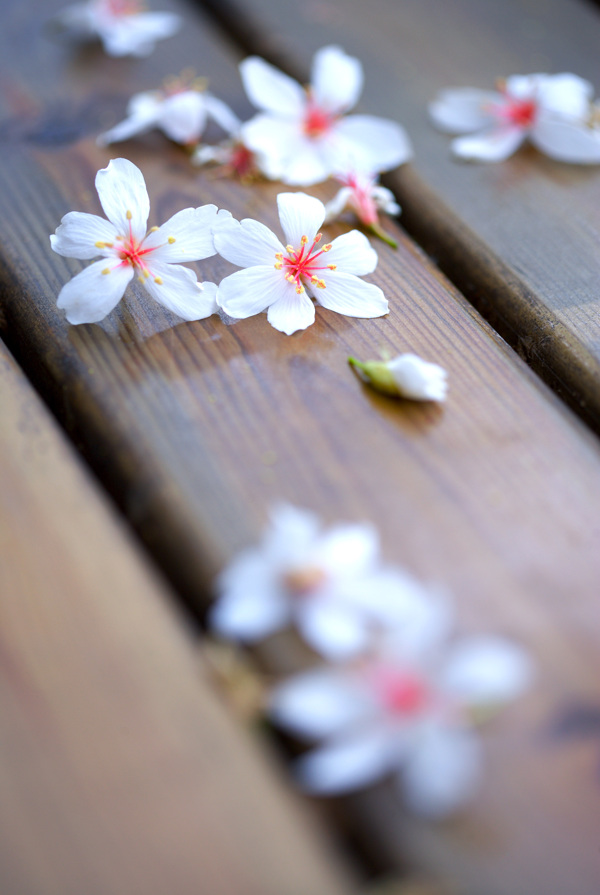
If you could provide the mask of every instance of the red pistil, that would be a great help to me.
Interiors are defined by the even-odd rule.
[[[402,715],[416,715],[424,709],[429,699],[429,691],[425,682],[419,677],[409,672],[404,673],[393,669],[379,669],[375,676],[376,687],[385,706],[392,713]]]
[[[320,137],[330,129],[336,120],[336,116],[317,106],[309,96],[309,98],[303,123],[303,131],[306,136],[312,139]]]

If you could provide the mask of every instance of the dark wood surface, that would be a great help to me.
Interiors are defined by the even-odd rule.
[[[325,857],[324,834],[308,830],[308,819],[287,794],[246,732],[231,721],[212,688],[184,620],[175,611],[171,592],[141,556],[129,532],[115,515],[4,347],[0,343],[0,467],[0,631],[0,887],[3,895],[105,895],[109,893],[217,895],[348,892],[352,883],[332,856]]]
[[[184,153],[155,134],[105,151],[94,146],[95,132],[117,121],[130,94],[191,63],[212,76],[215,93],[247,112],[235,66],[239,53],[190,6],[186,31],[142,62],[108,60],[95,51],[74,54],[68,45],[46,41],[16,2],[8,5],[9,47],[2,69],[2,101],[8,109],[2,132],[0,183],[3,333],[19,359],[182,596],[198,609],[207,605],[213,576],[239,547],[258,538],[270,504],[283,498],[318,511],[327,520],[368,519],[380,526],[386,557],[455,593],[461,629],[507,633],[532,651],[538,672],[534,689],[484,734],[489,773],[477,802],[463,817],[443,825],[426,825],[403,817],[393,791],[383,788],[344,803],[340,813],[380,867],[423,867],[466,895],[565,892],[590,895],[600,877],[597,825],[599,803],[594,742],[554,740],[547,732],[554,716],[574,702],[595,702],[600,661],[598,620],[600,452],[597,441],[479,316],[399,229],[397,253],[382,245],[375,280],[390,298],[390,317],[370,321],[350,320],[320,309],[310,330],[289,338],[271,329],[263,315],[228,327],[218,319],[183,324],[132,292],[102,324],[70,327],[54,304],[61,285],[82,265],[52,255],[47,238],[67,210],[99,211],[92,178],[111,156],[125,154],[144,170],[152,204],[150,224],[162,222],[178,208],[210,202],[274,226],[277,185],[242,186],[190,168]],[[381,349],[416,352],[450,369],[450,398],[444,407],[393,402],[362,387],[345,364],[348,354],[375,358]],[[210,259],[198,266],[203,278],[217,280],[234,269],[224,261]],[[24,64],[24,48],[33,47],[36,64]],[[314,191],[331,196],[330,186]]]
[[[553,162],[530,147],[502,164],[459,163],[449,155],[450,138],[436,131],[427,118],[427,105],[441,88],[469,86],[491,89],[498,77],[535,72],[575,72],[600,87],[597,47],[600,39],[600,10],[585,0],[462,0],[442,5],[433,0],[372,0],[317,0],[305,3],[264,0],[205,0],[244,40],[247,51],[263,54],[306,82],[313,52],[327,43],[337,43],[364,61],[366,80],[361,109],[398,120],[406,126],[415,146],[415,162],[387,177],[403,207],[402,225],[430,252],[455,283],[551,386],[595,428],[600,428],[600,166],[581,167]]]

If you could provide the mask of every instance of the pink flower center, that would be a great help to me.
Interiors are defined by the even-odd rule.
[[[138,14],[144,10],[145,6],[140,0],[105,0],[105,6],[108,13],[114,17],[133,15]]]
[[[308,279],[314,285],[322,289],[327,288],[324,280],[319,277],[319,272],[326,270],[336,270],[336,264],[323,265],[321,256],[332,248],[331,244],[324,245],[321,249],[316,248],[322,237],[319,232],[314,238],[312,245],[308,249],[309,241],[307,235],[302,236],[300,249],[295,249],[292,245],[285,246],[289,257],[284,257],[282,253],[276,253],[276,259],[275,268],[284,272],[285,279],[289,282],[296,285],[296,291],[299,295],[304,292],[303,280]]]
[[[120,235],[116,237],[117,244],[101,241],[94,243],[98,249],[112,249],[121,262],[118,266],[121,267],[129,265],[139,272],[139,278],[142,283],[152,275],[148,265],[148,256],[160,246],[155,246],[147,248],[143,247],[148,234],[138,242],[133,233],[131,224],[132,214],[128,209],[126,214],[129,230],[126,236]],[[163,282],[161,276],[153,276],[154,282],[160,286]],[[177,240],[171,235],[167,240],[168,244],[173,244]],[[108,267],[101,272],[106,275],[110,274],[112,268]],[[156,232],[159,228],[154,226],[149,232]]]
[[[312,139],[317,139],[321,137],[330,130],[338,117],[316,105],[309,94],[302,127],[304,135]]]
[[[375,687],[384,705],[391,713],[401,715],[414,715],[422,712],[430,700],[430,691],[426,682],[419,676],[409,671],[406,672],[388,668],[378,668],[373,675]]]
[[[368,226],[372,226],[376,224],[378,220],[377,209],[375,202],[372,197],[372,191],[375,181],[374,179],[365,177],[361,180],[356,174],[348,174],[348,175],[337,178],[339,182],[353,190],[350,202],[357,216],[361,222]]]
[[[534,123],[538,109],[538,104],[536,98],[522,99],[513,96],[508,92],[505,81],[501,79],[497,83],[497,88],[503,97],[503,102],[498,104],[493,104],[491,108],[492,113],[495,114],[497,118],[506,123],[521,129],[530,129]]]

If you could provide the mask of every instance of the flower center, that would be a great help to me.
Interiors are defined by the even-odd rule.
[[[302,125],[303,132],[309,139],[318,139],[331,129],[338,117],[316,105],[309,94],[303,122]]]
[[[322,237],[319,232],[314,238],[312,245],[308,248],[309,240],[306,235],[302,235],[300,248],[296,249],[290,245],[285,246],[289,257],[284,257],[282,253],[276,253],[276,259],[275,268],[284,272],[285,279],[296,286],[296,291],[299,295],[304,292],[303,280],[308,279],[313,285],[323,289],[327,287],[324,281],[317,273],[324,270],[336,270],[336,264],[323,265],[319,259],[332,248],[331,244],[324,245],[321,249],[316,248]]]
[[[503,96],[504,102],[500,104],[493,104],[491,111],[501,120],[514,126],[525,129],[531,127],[534,123],[538,106],[536,98],[520,99],[515,97],[508,93],[506,83],[503,79],[497,80],[497,88]]]
[[[207,88],[208,84],[208,79],[204,77],[197,77],[194,68],[189,67],[183,70],[179,76],[171,75],[167,76],[163,81],[162,89],[160,92],[164,98],[188,91],[204,92]]]
[[[288,592],[295,597],[306,597],[315,593],[323,584],[327,578],[326,572],[321,568],[317,566],[305,566],[291,569],[283,575],[283,583]]]
[[[139,271],[139,279],[142,283],[152,275],[148,265],[148,256],[160,246],[153,246],[149,248],[144,248],[144,243],[149,234],[157,231],[159,227],[153,227],[139,243],[133,234],[131,222],[133,216],[131,211],[127,210],[126,215],[129,227],[128,235],[120,235],[116,237],[117,244],[99,241],[94,244],[100,249],[112,249],[121,262],[120,266],[129,265]],[[153,276],[154,282],[160,286],[163,282],[161,276]],[[177,240],[171,235],[167,240],[167,244],[173,244]],[[110,274],[111,268],[107,267],[101,272],[106,275]]]
[[[424,680],[410,671],[405,672],[394,669],[385,668],[377,669],[374,675],[375,686],[385,707],[393,714],[404,715],[414,715],[422,712],[430,699],[429,688]]]
[[[357,175],[352,173],[345,176],[337,177],[338,181],[352,190],[352,194],[350,198],[350,203],[360,221],[366,225],[371,226],[377,223],[378,219],[377,208],[375,202],[372,197],[372,190],[376,179],[365,176],[361,178]]]
[[[105,0],[107,12],[113,16],[125,16],[138,14],[145,9],[144,3],[139,0]]]

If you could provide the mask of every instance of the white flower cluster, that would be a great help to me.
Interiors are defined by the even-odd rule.
[[[452,638],[453,616],[448,599],[398,568],[381,562],[377,532],[370,525],[338,525],[324,531],[315,515],[284,504],[275,509],[261,544],[238,555],[217,580],[219,596],[210,616],[210,624],[222,637],[250,644],[292,624],[326,663],[283,681],[271,691],[268,710],[274,722],[303,739],[320,744],[297,762],[297,775],[302,785],[313,794],[332,795],[367,786],[383,777],[396,774],[408,806],[420,814],[436,818],[453,811],[471,797],[482,771],[482,745],[474,729],[475,712],[494,709],[521,694],[531,678],[531,664],[525,652],[510,641],[499,637]]]

